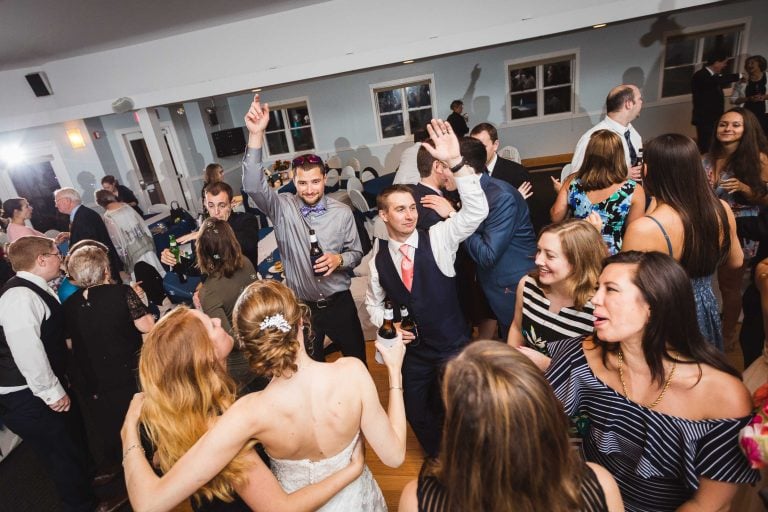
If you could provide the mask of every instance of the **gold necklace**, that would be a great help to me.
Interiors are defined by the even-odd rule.
[[[640,404],[647,408],[652,409],[661,401],[669,387],[676,368],[676,361],[673,361],[673,365],[665,382],[661,392],[657,398],[651,404],[647,405]],[[618,350],[618,371],[624,395],[628,400],[631,400],[628,393],[624,378],[623,367],[623,350]]]

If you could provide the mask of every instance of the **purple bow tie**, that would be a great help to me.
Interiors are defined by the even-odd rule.
[[[307,217],[310,213],[314,213],[316,215],[320,215],[324,214],[327,210],[324,205],[318,203],[314,206],[304,206],[300,207],[300,211],[303,217]]]

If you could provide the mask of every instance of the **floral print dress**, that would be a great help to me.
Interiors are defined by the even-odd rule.
[[[568,205],[574,216],[581,219],[588,217],[590,213],[595,212],[601,217],[603,224],[602,235],[611,255],[618,253],[621,248],[626,219],[630,210],[632,197],[638,184],[633,180],[629,179],[620,186],[611,196],[600,202],[593,204],[589,199],[579,179],[574,179],[569,186],[568,199]]]

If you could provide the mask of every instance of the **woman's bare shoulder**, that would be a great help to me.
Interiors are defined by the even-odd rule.
[[[706,364],[700,364],[701,379],[691,389],[695,395],[695,403],[702,408],[699,412],[702,417],[708,419],[737,418],[743,417],[751,413],[753,406],[751,396],[748,390],[741,380],[735,376]],[[697,365],[683,365],[680,369],[684,371],[687,380],[698,379],[699,370]]]

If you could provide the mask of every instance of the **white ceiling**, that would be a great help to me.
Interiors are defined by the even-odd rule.
[[[321,3],[328,0],[26,0],[0,0],[0,70],[34,66],[50,61],[102,51],[238,21],[267,15]]]
[[[9,131],[110,114],[115,98],[130,97],[137,109],[315,78],[391,64],[408,59],[421,59],[586,28],[601,22],[611,23],[709,4],[720,0],[467,0],[193,0],[0,0],[0,132]],[[37,99],[24,79],[25,73],[45,71],[55,94]]]

